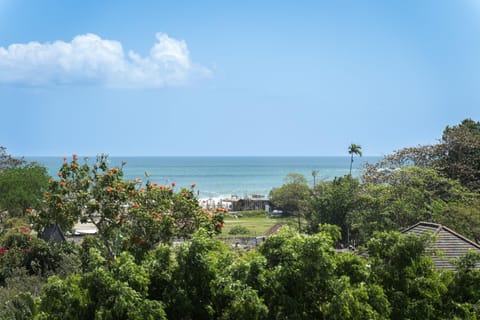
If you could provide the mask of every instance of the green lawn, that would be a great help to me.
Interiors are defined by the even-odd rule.
[[[278,218],[269,218],[267,214],[255,214],[250,216],[248,212],[241,217],[235,218],[228,215],[225,219],[225,224],[221,234],[218,236],[221,237],[261,236],[263,233],[276,224],[286,224],[296,226],[296,220],[294,217]],[[249,234],[231,235],[230,236],[229,232],[235,225],[240,225],[245,227],[249,230]],[[243,214],[240,211],[239,214]]]

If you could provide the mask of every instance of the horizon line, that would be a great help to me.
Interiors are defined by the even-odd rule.
[[[96,157],[101,154],[105,154],[109,157],[116,157],[114,158],[123,157],[131,157],[129,158],[138,157],[142,157],[146,158],[151,157],[192,157],[190,158],[196,157],[200,158],[215,157],[266,157],[264,158],[271,157],[302,157],[306,158],[311,157],[351,157],[347,154],[337,155],[118,155],[106,153],[99,153],[94,155],[83,155],[77,154],[79,158],[90,157],[88,158]],[[71,158],[73,154],[68,155],[22,155],[24,156],[16,155],[11,155],[16,158],[21,157],[27,158],[30,157],[57,157],[62,158],[64,157]],[[355,158],[376,157],[384,157],[384,155],[363,155],[360,157]]]

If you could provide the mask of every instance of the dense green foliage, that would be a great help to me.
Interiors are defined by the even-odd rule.
[[[49,177],[46,168],[36,163],[28,163],[21,159],[16,159],[6,153],[6,149],[0,146],[0,212],[7,211],[9,216],[21,216],[27,213],[31,213],[31,209],[39,209],[43,198],[43,193],[47,187]]]
[[[353,232],[358,241],[364,243],[375,231],[388,230],[401,230],[420,221],[429,221],[444,224],[469,237],[475,239],[480,235],[480,198],[478,193],[473,193],[461,185],[458,181],[443,177],[438,172],[431,168],[425,168],[413,166],[398,168],[387,177],[382,184],[365,183],[361,185],[355,209],[350,212],[349,219]]]
[[[421,221],[428,221],[443,224],[476,241],[480,241],[480,189],[478,183],[480,179],[480,123],[467,119],[458,125],[445,128],[439,144],[402,149],[374,164],[367,164],[365,173],[360,180],[348,175],[336,179],[332,182],[323,182],[317,185],[307,197],[303,197],[300,205],[306,219],[306,232],[317,232],[319,223],[328,223],[339,226],[342,231],[341,243],[366,245],[369,238],[377,231],[395,230],[399,231]],[[358,151],[358,145],[350,145],[349,150],[353,160],[354,151]]]
[[[308,197],[309,193],[309,189],[306,178],[303,175],[295,173],[291,173],[285,177],[284,185],[278,188],[273,189],[270,193],[269,199],[275,207],[279,207],[283,209],[284,213],[288,215],[294,215],[299,214],[302,210],[303,201]]]
[[[45,194],[42,186],[31,184],[34,191],[44,195],[40,203],[38,193],[24,205],[20,201],[3,213],[0,228],[0,319],[298,319],[478,319],[480,315],[480,255],[471,251],[455,262],[456,272],[435,270],[429,247],[435,239],[428,236],[402,235],[398,231],[420,221],[438,222],[478,241],[480,237],[479,149],[480,124],[467,119],[459,125],[445,128],[440,144],[403,149],[376,164],[368,166],[364,177],[357,179],[350,174],[309,187],[304,176],[293,174],[288,175],[284,185],[271,191],[271,199],[275,206],[304,222],[303,228],[282,227],[278,233],[270,236],[257,248],[248,252],[225,244],[214,237],[223,227],[224,210],[210,212],[200,208],[193,189],[175,190],[175,185],[160,186],[146,182],[124,180],[121,166],[110,168],[106,156],[100,156],[94,164],[80,163],[77,157],[63,164],[56,178],[50,180]],[[82,244],[46,242],[37,237],[32,225],[38,230],[56,223],[66,230],[72,230],[78,220],[89,221],[97,227],[98,235],[84,238]],[[23,182],[22,173],[33,178],[35,166],[10,157],[0,148],[0,181]],[[334,250],[340,245],[360,245],[361,251]],[[357,144],[349,147],[351,159],[362,152]],[[245,231],[233,227],[233,232]]]
[[[464,185],[472,190],[480,190],[480,122],[475,122],[470,119],[465,119],[461,124],[451,127],[447,127],[443,133],[440,146],[443,148],[443,155],[439,157],[438,164],[439,170],[448,177],[459,181]]]
[[[359,190],[359,182],[350,175],[346,175],[331,182],[325,182],[317,185],[314,190],[310,198],[306,203],[305,208],[305,217],[307,221],[307,226],[306,230],[311,233],[318,232],[319,225],[325,223],[339,226],[341,229],[343,243],[349,242],[350,234],[349,225],[347,219],[349,214],[355,209],[358,204]]]
[[[242,235],[249,234],[249,229],[247,227],[240,225],[235,225],[237,226],[233,226],[228,233],[232,235]]]
[[[366,173],[363,178],[365,182],[380,183],[394,170],[403,166],[409,165],[432,168],[447,178],[459,181],[464,186],[473,191],[478,191],[480,188],[480,122],[476,122],[470,119],[465,119],[458,125],[450,127],[446,127],[438,144],[404,148],[390,155],[385,156],[383,160],[367,166]]]
[[[478,316],[475,306],[480,296],[480,273],[474,267],[480,260],[478,255],[470,254],[457,262],[457,272],[438,272],[433,267],[433,262],[424,249],[430,244],[427,237],[403,236],[395,232],[378,233],[368,242],[369,258],[363,258],[350,252],[337,253],[333,246],[340,236],[338,227],[323,224],[318,234],[306,235],[285,227],[277,234],[267,238],[257,251],[245,252],[230,248],[201,229],[187,242],[175,247],[163,244],[150,251],[139,261],[126,251],[112,260],[105,259],[97,249],[91,248],[85,253],[84,266],[73,273],[46,278],[36,274],[22,275],[23,285],[17,285],[15,292],[8,292],[7,286],[0,294],[10,294],[0,309],[5,318],[28,319],[271,319],[474,319]],[[9,284],[18,280],[18,275],[12,274]],[[41,289],[38,283],[45,283]]]
[[[41,262],[56,245],[36,239],[12,242],[11,236],[5,236],[2,244],[9,244],[9,249],[0,259],[3,270],[21,270],[24,260],[16,258],[20,248],[39,246],[27,241],[39,242],[46,251],[36,250],[32,257],[37,263],[25,265],[45,265],[46,274],[40,268],[24,272],[14,271],[9,274],[0,295],[6,298],[0,306],[0,315],[7,319],[244,319],[400,319],[412,318],[431,319],[475,319],[477,312],[475,305],[480,297],[480,272],[473,267],[480,260],[478,255],[470,254],[457,263],[458,272],[437,272],[425,250],[430,240],[413,236],[406,237],[394,232],[377,234],[368,242],[369,258],[362,258],[350,252],[337,253],[332,245],[340,238],[340,229],[331,225],[321,225],[319,233],[307,236],[285,226],[277,235],[267,238],[258,251],[247,253],[230,248],[204,231],[197,232],[191,240],[176,247],[162,244],[147,253],[139,262],[129,252],[124,252],[112,260],[108,260],[96,249],[86,244],[82,247],[82,266],[65,273],[60,272],[61,264],[48,265],[48,261],[64,261],[70,249],[65,248],[55,251],[61,255]],[[25,231],[11,229],[11,234],[21,238]]]
[[[310,192],[306,179],[303,175],[296,173],[290,173],[285,177],[284,184],[280,187],[272,190],[269,195],[269,199],[274,206],[282,209],[284,214],[288,215],[292,215],[297,217],[299,231],[301,227],[301,219],[304,213],[304,205],[309,196]]]

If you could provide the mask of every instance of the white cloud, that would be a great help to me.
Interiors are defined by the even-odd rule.
[[[24,44],[13,44],[5,48],[0,46],[0,84],[50,85],[55,84],[98,83],[115,87],[157,87],[181,85],[186,83],[194,78],[210,76],[210,71],[206,68],[192,63],[186,43],[182,40],[177,40],[162,33],[156,33],[157,41],[151,49],[148,55],[144,57],[130,50],[126,55],[120,41],[102,39],[98,35],[92,34],[77,35],[71,42],[58,41],[51,43],[44,43],[32,42]]]

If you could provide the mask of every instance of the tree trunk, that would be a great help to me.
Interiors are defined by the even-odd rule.
[[[353,158],[353,154],[352,152],[351,157],[350,168],[349,173],[350,171],[349,175],[351,176],[353,161],[354,161]]]

